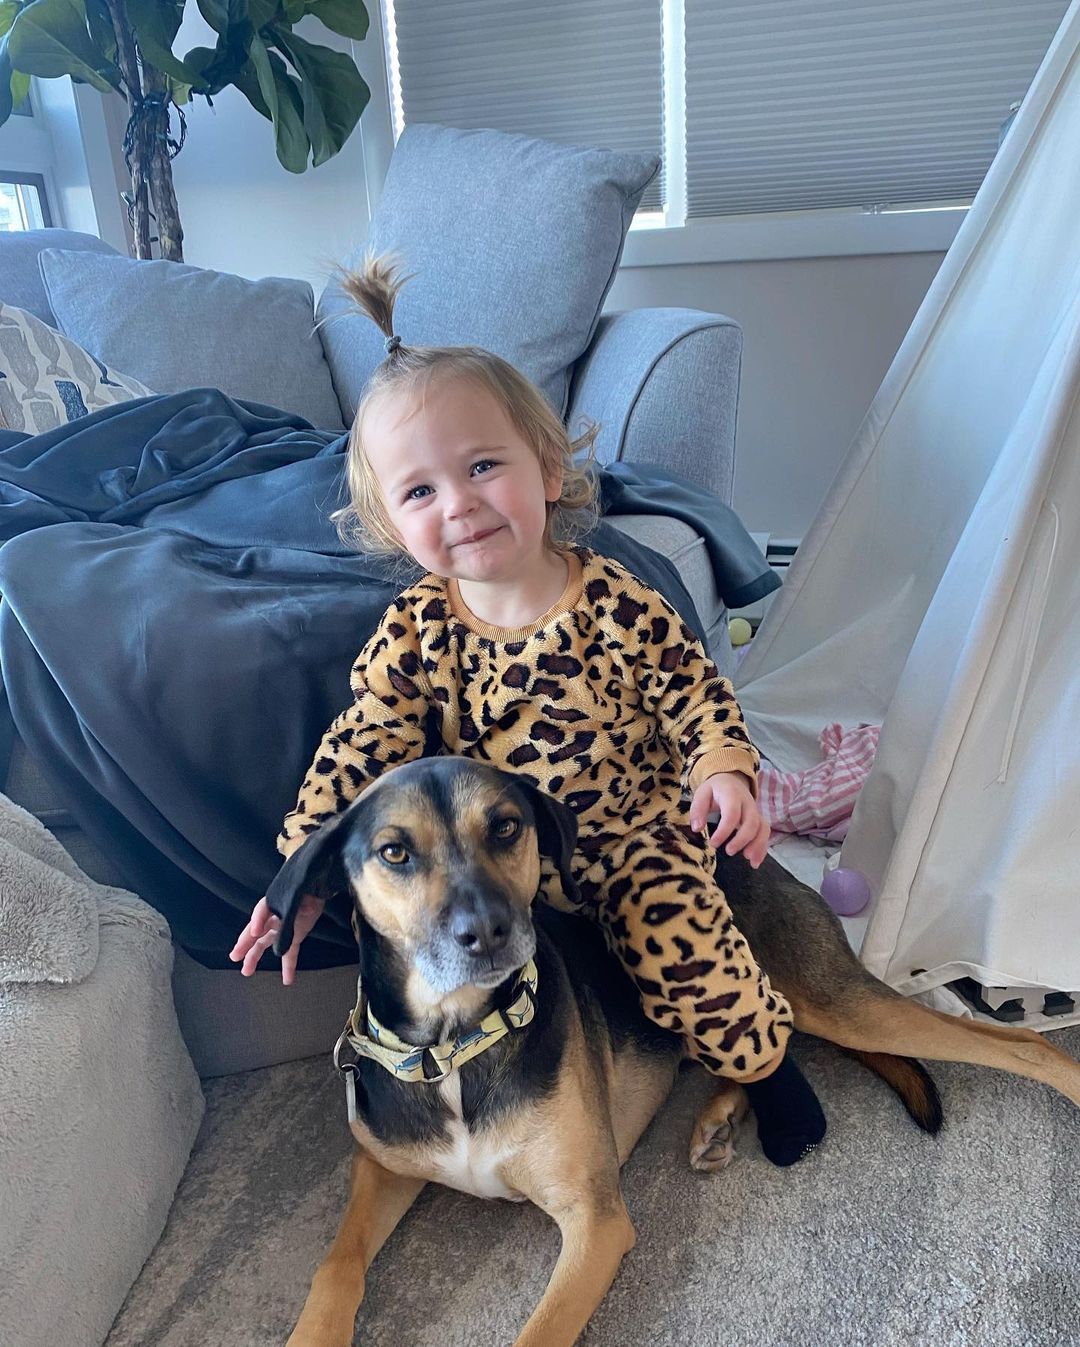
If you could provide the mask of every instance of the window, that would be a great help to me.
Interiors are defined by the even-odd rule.
[[[1069,5],[1065,0],[661,0],[382,0],[395,138],[410,121],[434,121],[462,127],[487,126],[565,141],[663,153],[664,173],[641,205],[655,238],[628,240],[627,262],[698,261],[675,236],[715,241],[718,261],[732,245],[740,256],[785,256],[906,249],[946,247],[993,157],[1012,104],[1022,98]],[[806,247],[759,242],[792,234],[776,222],[797,223]],[[913,218],[880,223],[889,213]],[[833,230],[837,246],[821,246]],[[859,246],[872,233],[879,245]]]
[[[44,126],[31,97],[25,100],[0,129],[0,231],[36,229],[50,226],[55,222],[50,207],[50,184],[54,156],[52,141]]]
[[[1069,4],[1064,0],[830,0],[685,0],[687,218],[853,207],[870,210],[907,205],[971,200],[988,169],[1011,104],[1025,93]]]
[[[30,230],[50,227],[52,223],[45,188],[45,181],[42,175],[26,173],[16,174],[0,170],[0,231]]]
[[[573,144],[596,144],[619,150],[636,150],[662,154],[662,16],[660,0],[437,0],[384,0],[384,16],[395,139],[409,122],[438,122],[461,128],[492,128]],[[664,188],[658,174],[642,204],[645,209],[660,209]]]

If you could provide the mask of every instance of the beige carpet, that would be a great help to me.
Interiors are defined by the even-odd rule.
[[[717,1178],[699,1178],[686,1166],[686,1139],[706,1081],[688,1071],[624,1171],[624,1189],[639,1240],[583,1340],[590,1347],[803,1347],[1077,1347],[1080,1335],[1080,1112],[1046,1087],[974,1067],[935,1066],[948,1121],[937,1139],[919,1133],[886,1087],[829,1046],[802,1039],[796,1049],[828,1112],[831,1132],[818,1153],[785,1172],[764,1161],[750,1125],[733,1166]],[[318,1059],[208,1082],[208,1114],[165,1232],[115,1323],[106,1347],[254,1347],[286,1341],[314,1268],[333,1236],[345,1197],[349,1147],[343,1096],[327,1060]],[[538,1210],[470,1198],[435,1188],[427,1190],[375,1262],[355,1339],[366,1347],[483,1347],[509,1344],[539,1297],[558,1250],[558,1232]],[[1080,1056],[1080,1028],[1054,1035],[1058,1045]]]

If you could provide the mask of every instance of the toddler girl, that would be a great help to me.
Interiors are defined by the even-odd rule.
[[[347,455],[351,505],[337,517],[344,534],[365,548],[407,554],[430,573],[396,598],[351,672],[354,700],[328,728],[277,843],[285,857],[387,769],[423,754],[428,734],[435,730],[446,750],[518,772],[574,810],[580,831],[572,868],[585,912],[600,923],[655,1023],[683,1035],[690,1054],[712,1072],[747,1085],[764,1151],[777,1164],[790,1164],[820,1141],[826,1124],[813,1092],[784,1051],[793,1025],[790,1009],[757,966],[715,880],[715,846],[759,866],[770,835],[755,803],[757,760],[732,689],[670,604],[617,563],[568,541],[574,520],[595,518],[593,477],[573,461],[592,436],[574,444],[538,390],[506,361],[478,348],[405,347],[393,332],[393,308],[401,284],[391,264],[377,258],[344,279],[347,292],[386,334],[386,356],[357,410]],[[231,954],[249,976],[280,927],[262,899]],[[296,918],[294,943],[283,959],[283,980],[292,982],[300,942],[318,919],[322,904],[308,896]],[[541,897],[567,907],[554,866],[544,863]],[[683,788],[692,791],[688,830],[683,823]],[[711,837],[703,835],[714,809],[720,820]]]

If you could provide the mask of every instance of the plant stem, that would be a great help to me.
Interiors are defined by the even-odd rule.
[[[147,137],[146,119],[140,118],[136,125],[129,166],[131,174],[134,203],[134,225],[136,256],[141,259],[151,257],[149,193],[147,170],[150,146]],[[143,95],[134,38],[128,22],[124,0],[106,0],[118,48],[117,59],[124,82],[130,117],[139,108]]]
[[[174,188],[167,138],[169,126],[169,102],[165,100],[147,120],[150,128],[152,153],[149,162],[149,175],[157,222],[160,255],[167,260],[183,262],[183,235]],[[142,69],[144,93],[165,93],[167,85],[164,75],[144,65]]]

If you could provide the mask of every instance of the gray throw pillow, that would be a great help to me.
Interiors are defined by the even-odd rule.
[[[229,395],[296,413],[321,429],[342,430],[343,422],[328,367],[314,323],[312,289],[305,281],[277,278],[254,280],[168,261],[138,261],[120,256],[46,249],[40,255],[41,276],[59,328],[93,355],[163,393],[215,386]]]
[[[537,382],[559,414],[565,413],[571,365],[587,350],[621,256],[625,234],[643,192],[660,167],[656,156],[567,146],[500,132],[413,124],[397,142],[364,249],[355,251],[347,263],[355,266],[366,251],[397,253],[413,278],[404,289],[395,314],[396,331],[406,345],[478,345],[502,356]],[[320,329],[342,408],[351,414],[370,375],[383,358],[383,337],[372,322],[354,311],[332,280],[318,302]]]
[[[48,303],[38,264],[38,256],[43,249],[50,248],[96,252],[119,256],[111,246],[95,236],[57,228],[39,230],[0,232],[0,302],[27,311],[50,326],[56,327],[56,321]]]

